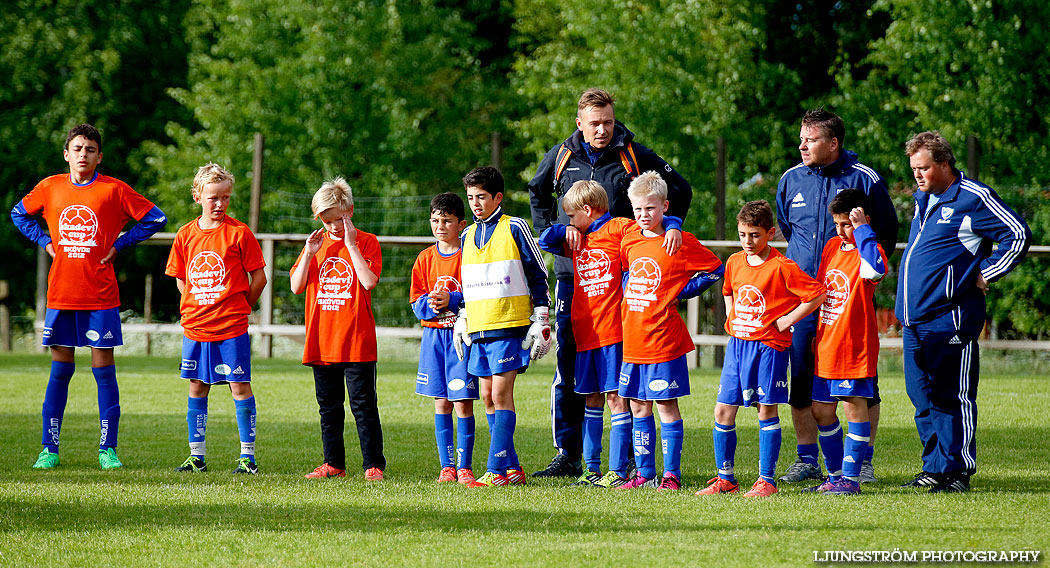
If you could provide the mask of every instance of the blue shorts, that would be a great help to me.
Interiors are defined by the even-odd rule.
[[[619,342],[614,344],[589,350],[577,352],[575,362],[575,382],[574,391],[579,394],[590,394],[614,392],[618,392],[618,378],[622,363],[623,343]]]
[[[470,400],[479,400],[479,395],[477,379],[467,374],[467,361],[459,361],[452,343],[453,333],[452,328],[436,328],[424,327],[420,352],[420,361],[418,367],[415,394],[433,398],[445,398],[451,401]]]
[[[817,379],[817,381],[825,383],[821,390],[827,391],[829,400],[823,400],[819,402],[836,402],[840,399],[846,397],[857,397],[869,399],[874,398],[877,381],[877,377],[853,379]],[[815,381],[814,388],[814,400],[816,400],[817,384]]]
[[[183,337],[182,356],[180,371],[180,377],[186,379],[195,379],[207,384],[222,384],[234,382],[251,382],[251,353],[249,336],[247,332],[239,336],[225,340],[210,342],[199,342]]]
[[[788,350],[778,351],[759,341],[747,340],[731,337],[727,345],[716,402],[728,405],[748,407],[755,403],[767,405],[784,404],[788,403]]]
[[[101,310],[83,310],[47,309],[44,322],[42,346],[111,348],[123,345],[119,307]]]
[[[619,378],[618,394],[622,397],[637,400],[647,401],[676,399],[690,394],[689,375],[685,355],[670,361],[658,363],[644,364],[622,363]]]
[[[521,347],[524,337],[506,337],[474,342],[470,347],[468,362],[468,373],[477,377],[490,377],[497,374],[516,370],[522,374],[527,368],[530,361],[530,351]]]

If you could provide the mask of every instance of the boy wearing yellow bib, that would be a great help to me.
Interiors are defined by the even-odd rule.
[[[523,219],[504,215],[501,207],[504,191],[504,180],[499,171],[491,166],[472,169],[463,179],[469,205],[477,221],[463,233],[461,276],[464,303],[454,328],[454,345],[460,358],[464,356],[463,345],[469,345],[468,373],[481,378],[481,393],[490,427],[490,447],[486,473],[469,486],[476,487],[524,484],[525,476],[514,449],[513,438],[516,421],[513,391],[516,375],[524,372],[532,359],[539,359],[548,352],[551,340],[547,272],[531,230]]]

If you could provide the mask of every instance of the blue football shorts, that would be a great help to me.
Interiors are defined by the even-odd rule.
[[[436,328],[424,327],[423,331],[415,392],[419,395],[434,398],[445,398],[451,401],[472,400],[480,399],[477,378],[467,373],[467,360],[460,361],[452,344],[453,332],[452,328]]]
[[[689,376],[685,357],[684,355],[668,362],[635,364],[626,362],[622,363],[619,378],[618,394],[622,397],[636,400],[649,401],[670,400],[689,395],[690,391]]]
[[[477,377],[490,377],[496,374],[516,370],[521,374],[526,370],[530,362],[530,350],[521,348],[524,337],[505,337],[475,341],[470,345],[468,363],[468,373]]]
[[[760,341],[744,340],[732,336],[727,344],[716,402],[728,405],[748,407],[756,403],[767,405],[784,404],[788,402],[788,383],[787,374],[789,353],[787,349],[778,351]]]
[[[575,382],[574,391],[579,394],[590,394],[614,392],[618,392],[618,382],[622,361],[623,346],[622,341],[614,344],[584,351],[578,352],[575,361]]]
[[[251,358],[250,339],[247,332],[239,336],[225,340],[209,342],[200,342],[184,337],[182,345],[182,358],[180,368],[180,377],[186,379],[195,379],[208,384],[219,384],[251,381]]]
[[[42,340],[42,346],[112,348],[123,344],[119,308],[114,308],[99,310],[82,310],[46,309]]]

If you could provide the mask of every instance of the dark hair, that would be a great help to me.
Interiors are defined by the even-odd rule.
[[[850,188],[841,190],[832,200],[828,206],[829,213],[833,215],[848,215],[855,207],[862,207],[867,215],[869,210],[869,200],[866,194],[862,190]]]
[[[821,107],[807,111],[802,120],[802,126],[806,126],[820,130],[826,136],[830,138],[838,138],[840,150],[844,144],[845,128],[843,120],[832,112],[828,111]]]
[[[950,145],[939,131],[926,131],[913,136],[906,142],[905,151],[906,155],[910,157],[923,148],[928,150],[933,161],[940,164],[946,164],[953,168],[955,167],[956,159]]]
[[[76,136],[82,136],[91,141],[94,141],[98,146],[99,151],[101,151],[102,141],[100,132],[93,126],[89,124],[81,124],[74,127],[69,131],[64,145],[64,149],[68,149],[69,144]]]
[[[774,217],[772,209],[769,203],[766,200],[750,201],[742,207],[737,216],[737,223],[762,228],[767,230],[773,228],[774,224]]]
[[[462,221],[465,217],[465,206],[461,197],[454,193],[447,192],[436,195],[430,202],[430,214],[436,213],[440,214],[451,215]]]
[[[462,181],[465,187],[476,187],[484,190],[494,197],[498,194],[504,193],[504,179],[499,170],[494,167],[488,166],[476,167],[465,175]]]

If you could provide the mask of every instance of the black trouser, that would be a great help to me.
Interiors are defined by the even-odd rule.
[[[346,394],[349,394],[350,408],[355,419],[363,460],[363,470],[375,467],[385,471],[386,462],[383,452],[383,437],[377,403],[376,380],[376,361],[312,366],[315,383],[315,391],[319,409],[324,458],[325,462],[338,469],[346,469],[344,438],[345,411],[343,406]],[[346,392],[343,386],[345,378]]]

